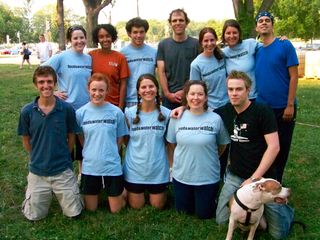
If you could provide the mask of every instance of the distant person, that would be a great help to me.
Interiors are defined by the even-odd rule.
[[[138,95],[136,100],[138,104],[127,109],[125,114],[129,128],[129,138],[126,150],[124,165],[125,187],[128,192],[128,202],[132,208],[141,209],[145,203],[145,192],[149,194],[149,201],[152,206],[159,209],[164,208],[167,199],[166,192],[169,181],[169,163],[166,148],[165,134],[169,120],[170,110],[160,105],[159,87],[158,82],[154,75],[150,74],[143,74],[138,79],[136,89]]]
[[[67,41],[71,43],[71,48],[53,56],[41,65],[48,65],[54,68],[58,76],[58,90],[54,92],[56,96],[72,105],[75,110],[76,110],[89,102],[89,95],[87,89],[87,84],[91,74],[91,57],[87,54],[83,52],[87,42],[86,31],[81,25],[72,25],[67,30],[66,37]],[[81,174],[82,147],[77,137],[76,140],[76,145],[72,155],[73,159],[79,161],[79,171]],[[80,179],[81,175],[78,176]]]
[[[120,147],[123,141],[123,137],[128,134],[128,131],[124,115],[120,109],[109,102],[104,100],[109,90],[109,80],[107,76],[101,73],[94,73],[91,77],[88,84],[88,89],[90,96],[90,102],[85,105],[76,111],[76,116],[78,124],[81,128],[81,133],[80,138],[83,145],[83,160],[81,182],[81,193],[84,194],[85,208],[90,211],[95,211],[98,206],[99,195],[102,190],[106,192],[111,213],[119,212],[125,205],[124,190],[124,183],[122,170],[121,159],[119,152]]]
[[[181,106],[181,102],[183,94],[183,89],[184,84],[189,78],[191,62],[196,58],[199,52],[199,47],[198,40],[187,35],[186,28],[190,21],[186,12],[182,9],[175,9],[170,13],[168,21],[173,32],[172,36],[161,41],[158,46],[157,59],[157,63],[159,78],[163,94],[163,106],[172,109]]]
[[[205,82],[200,80],[186,82],[184,89],[184,95],[183,102],[187,108],[180,119],[170,119],[166,138],[169,143],[169,156],[173,156],[173,167],[172,171],[173,177],[173,184],[175,199],[175,207],[178,212],[184,212],[188,214],[194,214],[202,219],[207,219],[215,216],[216,200],[220,183],[220,164],[219,157],[224,151],[226,146],[230,141],[222,120],[220,116],[212,111],[208,111],[208,101],[207,88]]]
[[[296,97],[296,93],[298,81],[298,64],[299,64],[296,52],[291,42],[287,40],[281,41],[274,36],[274,26],[273,28],[274,18],[269,12],[260,12],[256,18],[256,29],[262,41],[263,45],[258,51],[256,55],[256,69],[255,74],[258,94],[257,101],[268,104],[273,110],[276,117],[278,128],[280,144],[280,151],[275,160],[274,165],[277,172],[276,179],[280,182],[282,182],[283,173],[288,159],[295,124],[297,107]]]
[[[147,20],[137,17],[129,20],[126,24],[126,29],[127,33],[131,40],[131,43],[127,46],[121,49],[121,51],[125,56],[127,60],[129,66],[130,72],[130,76],[127,83],[126,106],[128,107],[133,106],[137,104],[137,95],[136,84],[139,77],[143,74],[150,74],[155,75],[156,62],[156,58],[157,50],[154,48],[146,44],[145,43],[146,34],[149,28]]]
[[[29,49],[26,42],[24,42],[22,43],[22,47],[21,54],[23,55],[22,57],[22,61],[20,67],[20,69],[22,69],[25,61],[28,63],[30,69],[32,69],[32,67],[30,61],[30,56],[32,53]]]
[[[18,134],[22,136],[24,149],[30,154],[29,166],[28,185],[22,211],[25,217],[30,220],[39,220],[47,216],[51,201],[54,193],[62,209],[63,214],[69,217],[75,217],[81,214],[82,208],[82,203],[75,175],[72,170],[72,162],[70,154],[73,148],[75,137],[75,133],[78,132],[74,110],[71,105],[54,96],[54,92],[57,82],[57,77],[55,72],[50,66],[40,66],[35,71],[33,77],[33,83],[40,94],[35,100],[22,108],[19,120]]]
[[[48,60],[52,55],[52,47],[50,43],[46,41],[44,34],[41,34],[39,37],[40,42],[37,45],[37,56],[40,61],[40,65],[41,64]]]
[[[112,50],[112,44],[116,41],[118,37],[116,29],[113,25],[109,24],[101,24],[96,27],[93,32],[92,37],[94,43],[99,44],[101,48],[90,51],[89,54],[92,58],[92,73],[102,73],[108,76],[110,83],[108,93],[105,100],[117,106],[124,111],[125,106],[127,86],[127,80],[130,74],[128,64],[126,59],[124,55],[118,51]]]
[[[216,32],[212,27],[206,27],[200,30],[199,37],[199,43],[201,46],[201,52],[192,62],[190,68],[190,80],[202,80],[206,83],[208,91],[208,104],[209,108],[213,110],[218,108],[224,105],[228,102],[228,98],[226,84],[226,78],[227,76],[225,62],[222,52],[217,44],[218,38]]]

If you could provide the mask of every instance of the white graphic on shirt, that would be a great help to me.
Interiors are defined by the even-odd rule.
[[[235,134],[231,135],[231,140],[237,142],[249,142],[249,139],[246,137],[241,136],[242,130],[246,130],[247,129],[247,125],[246,123],[240,124],[240,128],[236,122],[234,122],[234,128],[233,133]]]

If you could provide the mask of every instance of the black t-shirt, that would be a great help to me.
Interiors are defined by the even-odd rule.
[[[264,135],[277,131],[277,126],[275,118],[271,108],[263,104],[252,102],[246,110],[239,114],[238,114],[230,103],[216,110],[217,113],[222,117],[231,139],[230,152],[230,171],[240,177],[245,179],[250,177],[256,170],[260,163],[267,146]],[[275,177],[273,169],[269,169],[263,177]]]

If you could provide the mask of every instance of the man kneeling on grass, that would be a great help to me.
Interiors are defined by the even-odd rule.
[[[47,216],[52,198],[52,193],[54,193],[63,211],[63,214],[69,217],[75,217],[81,214],[83,206],[75,176],[72,170],[72,162],[70,153],[74,144],[75,134],[78,130],[75,117],[75,113],[71,105],[54,96],[54,91],[57,81],[57,77],[55,72],[50,66],[40,66],[35,71],[33,77],[33,82],[35,87],[38,91],[39,95],[33,102],[28,104],[22,108],[19,121],[18,134],[22,136],[23,146],[30,155],[28,181],[28,185],[24,202],[23,201],[22,211],[26,218],[30,220],[39,220]]]

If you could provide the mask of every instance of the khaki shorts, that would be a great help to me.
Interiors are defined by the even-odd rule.
[[[71,169],[68,169],[63,172],[57,175],[48,177],[40,176],[34,174],[29,171],[28,180],[28,185],[26,193],[26,197],[22,205],[22,212],[28,220],[39,220],[47,216],[48,212],[52,199],[54,193],[62,209],[64,215],[70,217],[74,217],[80,214],[83,208],[83,204],[82,199],[80,195],[79,190],[75,176]]]

